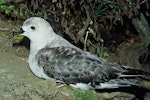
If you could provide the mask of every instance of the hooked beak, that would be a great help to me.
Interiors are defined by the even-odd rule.
[[[21,27],[20,30],[15,31],[13,32],[13,36],[16,35],[18,35],[24,33],[24,31]]]

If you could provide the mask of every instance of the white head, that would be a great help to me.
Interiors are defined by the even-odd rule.
[[[23,23],[22,30],[24,31],[22,35],[23,35],[27,37],[32,41],[34,41],[38,39],[45,38],[49,37],[50,35],[52,37],[54,33],[54,32],[50,24],[45,20],[39,17],[32,17],[28,19]]]
[[[45,19],[38,17],[32,17],[28,19],[23,23],[23,24],[22,28],[19,30],[12,33],[15,35],[19,34],[27,37],[30,39],[32,47],[34,46],[35,49],[35,46],[39,47],[39,48],[46,45],[47,43],[48,42],[55,37],[55,34],[51,26]]]

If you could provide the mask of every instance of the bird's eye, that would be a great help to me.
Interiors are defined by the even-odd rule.
[[[35,27],[33,26],[29,27],[32,29],[35,29]]]

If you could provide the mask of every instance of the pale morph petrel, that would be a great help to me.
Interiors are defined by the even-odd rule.
[[[93,89],[114,89],[122,87],[138,87],[142,86],[138,83],[130,80],[131,78],[137,80],[135,79],[142,78],[142,80],[144,76],[149,76],[150,74],[150,73],[139,70],[133,69],[114,63],[112,63],[96,56],[88,52],[86,52],[78,48],[54,32],[50,24],[45,20],[39,17],[31,17],[24,22],[22,27],[20,30],[13,32],[14,36],[19,34],[25,36],[30,39],[30,48],[29,61],[29,65],[31,70],[37,77],[45,79],[49,79],[50,77],[63,82],[74,87],[86,90]]]

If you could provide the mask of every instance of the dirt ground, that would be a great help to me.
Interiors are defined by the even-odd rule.
[[[54,80],[43,80],[36,77],[32,74],[28,66],[27,57],[28,59],[28,50],[24,47],[14,47],[12,46],[13,42],[12,34],[12,28],[13,26],[11,22],[9,21],[4,22],[6,21],[1,20],[0,23],[0,77],[1,75],[0,80],[0,99],[3,100],[52,100],[50,99],[57,100],[66,100],[72,100],[74,99],[73,95],[72,97],[66,93],[63,92],[58,89],[57,90],[56,84]]]
[[[14,25],[13,25],[11,21],[7,20],[1,20],[0,18],[0,77],[1,75],[0,80],[0,99],[3,100],[74,100],[75,98],[74,94],[71,93],[71,92],[64,89],[63,88],[59,89],[58,89],[54,80],[53,79],[49,80],[43,80],[38,78],[32,74],[29,68],[27,58],[28,60],[28,55],[29,51],[24,47],[14,47],[12,46],[13,42],[12,33]],[[126,93],[119,92],[115,92],[113,93],[105,93],[97,94],[103,99],[108,99],[121,100],[119,99],[126,100],[130,100],[134,98],[134,95]],[[83,99],[79,99],[77,100],[81,100]]]

